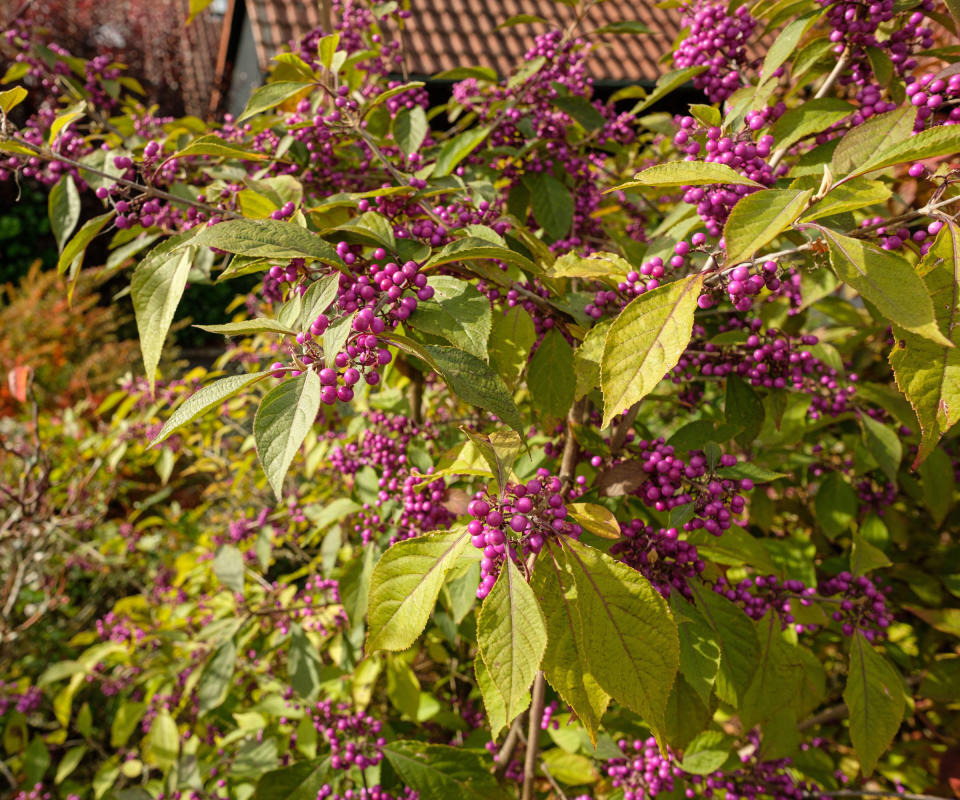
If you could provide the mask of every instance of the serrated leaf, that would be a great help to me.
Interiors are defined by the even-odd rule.
[[[116,212],[110,211],[87,221],[63,247],[57,263],[57,272],[63,274],[70,267],[72,275],[76,270],[82,261],[85,250],[90,243],[101,231],[108,222],[114,217]]]
[[[528,312],[520,305],[516,305],[499,314],[493,316],[492,329],[489,341],[489,360],[510,388],[515,385],[528,361],[530,352],[537,338],[534,322]]]
[[[473,286],[465,281],[447,276],[436,276],[429,279],[429,283],[435,290],[434,298],[428,301],[421,301],[407,322],[409,326],[446,339],[454,346],[484,361],[489,358],[487,344],[492,327],[492,315],[489,300]]]
[[[254,335],[265,333],[274,333],[284,335],[294,335],[298,332],[287,326],[280,324],[277,320],[265,318],[258,318],[229,323],[213,325],[195,325],[195,327],[210,333],[221,334],[227,336]]]
[[[291,222],[266,219],[258,221],[234,220],[222,222],[205,229],[195,236],[192,243],[201,246],[210,247],[245,256],[281,260],[296,258],[312,258],[335,267],[342,272],[347,270],[333,247],[319,236]]]
[[[174,432],[245,388],[271,374],[269,371],[226,377],[204,386],[188,398],[173,412],[154,439],[148,446],[152,447],[168,438]]]
[[[761,71],[762,76],[764,80],[771,78],[774,72],[796,53],[798,44],[806,32],[817,19],[817,14],[806,14],[793,20],[784,27],[766,53]]]
[[[895,328],[896,343],[889,357],[897,385],[909,401],[918,417],[922,434],[921,444],[914,466],[923,461],[943,435],[960,420],[960,228],[952,222],[945,225],[919,267],[919,273],[933,302],[934,311],[940,331],[948,337],[954,346],[948,348]]]
[[[904,450],[899,435],[889,427],[879,422],[866,414],[862,414],[859,421],[862,427],[864,442],[884,473],[893,484],[897,484],[897,475]]]
[[[163,346],[177,307],[184,291],[196,251],[193,247],[178,249],[161,245],[139,263],[131,279],[131,294],[139,335],[146,376],[152,391]]]
[[[565,556],[557,546],[548,541],[547,547],[536,561],[531,585],[539,601],[547,627],[547,646],[544,653],[542,667],[545,678],[577,715],[595,745],[600,724],[610,698],[592,675],[585,653],[583,624],[578,605],[576,583]]]
[[[680,767],[684,772],[694,775],[708,775],[720,769],[736,748],[734,739],[721,731],[708,730],[700,734],[685,748]]]
[[[221,705],[225,700],[230,689],[235,669],[237,652],[235,643],[231,638],[217,648],[210,657],[203,669],[196,689],[199,712],[203,714]]]
[[[740,608],[724,597],[713,591],[697,588],[694,593],[697,608],[713,633],[714,640],[720,651],[720,666],[717,674],[716,691],[719,699],[734,706],[739,705],[751,684],[756,670],[760,647],[755,625]]]
[[[767,189],[750,194],[740,199],[732,210],[724,228],[724,236],[726,244],[726,265],[729,266],[747,260],[792,225],[805,208],[813,192],[809,191]]]
[[[371,576],[368,600],[368,632],[366,651],[387,650],[403,650],[412,645],[423,630],[432,611],[447,574],[470,543],[470,537],[464,528],[446,532],[437,532],[399,542],[388,549],[379,560]]]
[[[615,191],[638,186],[669,187],[722,184],[729,184],[753,186],[763,189],[763,185],[744,176],[725,164],[710,162],[688,161],[679,161],[660,164],[648,168],[636,174],[633,181],[618,186],[608,191]]]
[[[613,253],[599,252],[583,256],[573,252],[564,254],[554,262],[550,270],[551,275],[557,277],[578,277],[604,281],[615,287],[625,281],[627,274],[634,269],[632,265],[620,256]]]
[[[748,729],[769,720],[780,710],[791,706],[795,696],[799,693],[804,677],[803,665],[797,652],[798,648],[784,640],[779,614],[769,611],[758,624],[758,636],[760,643],[760,650],[754,677],[739,706],[739,715],[744,726]]]
[[[956,130],[956,126],[936,126],[922,131],[901,142],[891,143],[887,142],[873,157],[854,171],[853,175],[861,175],[876,170],[899,164],[918,161],[941,156],[953,156],[960,150],[960,131]]]
[[[546,334],[530,361],[527,372],[527,383],[531,396],[531,401],[538,414],[549,419],[564,419],[574,402],[575,378],[573,350],[561,333],[555,328],[551,328]]]
[[[546,623],[536,597],[510,556],[504,560],[500,575],[481,607],[477,617],[477,639],[479,650],[492,682],[503,698],[507,725],[525,709],[529,689],[540,667],[547,644],[547,632]]]
[[[775,139],[777,148],[788,148],[811,134],[822,132],[851,114],[856,110],[853,105],[837,98],[824,97],[806,101],[784,113],[772,127],[771,134]]]
[[[574,577],[583,632],[583,649],[593,675],[602,689],[615,700],[643,717],[645,723],[656,733],[664,732],[667,701],[679,667],[679,644],[676,624],[663,598],[642,575],[605,554],[571,539],[564,539],[562,543],[568,569]]]
[[[604,399],[603,428],[607,427],[614,417],[645,397],[677,363],[689,341],[703,276],[695,274],[650,291],[631,301],[612,324],[606,338],[601,363],[601,383]]]
[[[923,280],[911,264],[899,255],[814,224],[824,234],[829,247],[831,264],[837,276],[869,301],[891,322],[931,341],[949,347],[953,346],[939,329],[931,300]]]
[[[288,81],[279,81],[264,85],[254,90],[248,101],[244,110],[236,121],[241,122],[251,117],[275,107],[292,97],[314,86],[314,82]]]
[[[434,178],[444,177],[451,174],[455,168],[483,142],[492,129],[489,125],[476,128],[472,128],[448,140],[442,145],[438,154],[433,173]]]
[[[850,712],[850,737],[860,763],[862,773],[866,778],[873,772],[880,757],[888,747],[899,729],[905,708],[902,680],[889,662],[876,652],[862,633],[857,632],[851,640],[849,672],[843,698]]]
[[[801,216],[801,221],[810,221],[829,216],[843,213],[865,207],[886,202],[892,194],[891,189],[884,183],[863,178],[854,178],[832,188],[806,212]]]
[[[634,106],[629,113],[631,117],[635,116],[661,99],[674,90],[687,83],[707,69],[705,64],[667,72],[658,78],[654,91]]]
[[[405,785],[417,791],[421,800],[450,800],[455,797],[461,800],[509,800],[489,770],[489,755],[484,751],[475,751],[464,748],[410,741],[398,740],[384,746],[384,755]]]
[[[474,236],[455,240],[446,245],[439,251],[433,254],[423,266],[421,270],[434,269],[445,264],[473,260],[498,260],[513,264],[531,272],[537,272],[537,267],[531,260],[517,252],[499,244],[495,244],[487,239]]]
[[[601,385],[601,364],[606,338],[613,321],[608,319],[597,324],[592,327],[574,353],[576,384],[575,399],[579,399]]]
[[[80,218],[81,206],[80,196],[73,178],[70,174],[66,174],[51,188],[48,200],[48,210],[51,228],[61,252],[76,226]]]
[[[606,507],[590,503],[568,503],[567,507],[569,515],[586,530],[601,538],[612,539],[620,538],[621,530],[614,514]]]
[[[261,152],[249,150],[234,143],[228,142],[213,134],[207,134],[199,137],[191,142],[185,147],[166,158],[164,163],[189,156],[210,156],[222,158],[253,161],[264,160],[270,157],[266,154]]]
[[[856,495],[840,474],[836,472],[830,472],[821,482],[814,501],[816,516],[821,527],[829,538],[835,538],[846,531],[851,523],[856,517],[858,506]]]
[[[481,696],[490,726],[492,739],[496,740],[501,732],[507,725],[505,701],[500,691],[493,683],[482,657],[478,654],[474,660],[474,668],[477,685],[481,692]],[[530,699],[528,695],[523,703],[529,706]]]
[[[260,800],[315,800],[318,794],[328,782],[331,775],[330,758],[302,761],[284,768],[267,772],[260,777],[252,796]]]
[[[417,151],[425,139],[429,129],[428,120],[424,111],[420,106],[416,106],[411,109],[402,109],[394,119],[392,130],[394,139],[403,153],[408,156]]]
[[[535,220],[549,237],[554,240],[562,239],[568,235],[573,221],[574,213],[574,201],[570,190],[556,178],[546,173],[540,173],[533,182],[532,193],[532,210]]]
[[[670,594],[670,605],[678,624],[679,642],[680,646],[679,669],[682,676],[705,705],[709,703],[721,662],[721,652],[712,629],[701,612],[688,602],[676,592]]]
[[[321,384],[317,373],[311,370],[293,378],[287,379],[270,391],[261,401],[254,419],[253,432],[259,459],[270,484],[279,499],[282,495],[282,484],[290,465],[313,425],[320,407]]]
[[[848,175],[875,155],[881,147],[901,142],[912,136],[917,113],[916,107],[908,104],[897,109],[874,117],[853,128],[844,135],[833,154],[830,166],[831,173],[838,177]]]
[[[489,435],[482,434],[461,426],[461,430],[465,433],[486,461],[497,484],[498,492],[503,492],[506,485],[512,474],[512,468],[521,447],[521,438],[515,431],[497,431]]]

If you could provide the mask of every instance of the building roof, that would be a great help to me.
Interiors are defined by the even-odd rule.
[[[558,22],[565,27],[577,21],[574,9],[553,0],[411,0],[412,17],[405,23],[405,65],[411,74],[430,75],[460,66],[485,66],[494,68],[501,76],[509,73],[521,62],[535,35],[547,31]],[[597,44],[589,62],[591,76],[597,81],[634,82],[654,80],[664,71],[658,60],[668,51],[681,29],[680,15],[676,9],[660,9],[647,0],[609,0],[594,5],[578,27],[583,34],[615,23],[641,22],[652,31],[648,34],[610,34],[589,37]],[[553,24],[526,23],[505,28],[497,28],[510,18],[521,14],[541,17]]]
[[[500,29],[499,25],[512,17],[522,14],[536,16],[566,26],[575,20],[575,10],[553,0],[411,0],[411,18],[405,21],[403,36],[404,67],[409,75],[428,76],[460,66],[488,66],[504,76],[521,62],[535,35],[551,28],[547,23],[523,24]],[[598,46],[590,59],[591,75],[595,81],[635,82],[654,80],[663,72],[658,60],[668,51],[681,28],[678,10],[657,8],[650,0],[607,0],[593,6],[579,29],[584,33],[615,23],[640,21],[651,30],[650,34],[623,34],[592,37]],[[261,70],[267,72],[272,56],[322,23],[324,14],[329,12],[329,0],[232,0],[244,3],[252,28]]]

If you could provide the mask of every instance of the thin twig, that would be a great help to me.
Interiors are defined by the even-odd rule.
[[[521,717],[517,717],[514,721],[510,728],[502,746],[496,756],[496,760],[497,764],[496,771],[499,772],[506,770],[520,737],[521,729]]]
[[[542,671],[538,671],[533,686],[532,699],[528,717],[528,732],[524,768],[524,779],[521,798],[525,800],[532,800],[539,753],[540,727],[543,713],[545,698],[545,679]]]

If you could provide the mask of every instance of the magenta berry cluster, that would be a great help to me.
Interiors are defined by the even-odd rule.
[[[702,574],[706,564],[698,555],[696,546],[680,537],[677,528],[657,529],[641,520],[635,519],[620,526],[622,538],[611,546],[609,553],[645,576],[663,596],[669,597],[674,590],[689,599],[693,596],[688,584]]]

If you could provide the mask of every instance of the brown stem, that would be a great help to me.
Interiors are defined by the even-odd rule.
[[[637,402],[628,409],[614,429],[611,441],[611,451],[615,454],[621,450],[624,445],[627,436],[636,419],[641,404]]]
[[[528,716],[528,730],[524,769],[524,779],[521,798],[525,800],[532,800],[539,752],[540,725],[542,718],[545,699],[545,679],[542,671],[538,671],[533,686],[531,705]]]
[[[502,746],[498,752],[496,758],[497,765],[496,772],[502,772],[506,770],[520,737],[521,731],[521,717],[517,717],[514,721],[510,728]]]

